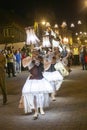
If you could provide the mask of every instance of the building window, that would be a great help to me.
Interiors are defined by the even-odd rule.
[[[4,30],[3,28],[3,33],[4,37],[11,37],[14,33],[13,34],[13,29],[11,28],[5,28]]]
[[[8,29],[3,29],[3,31],[4,37],[8,37],[9,36],[9,32]]]

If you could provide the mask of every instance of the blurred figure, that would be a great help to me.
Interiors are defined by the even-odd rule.
[[[74,65],[79,65],[79,49],[76,45],[73,49],[74,62]]]
[[[67,56],[68,52],[65,46],[64,48],[61,55],[62,55],[63,58]]]
[[[8,77],[11,77],[11,73],[12,73],[12,76],[15,77],[16,77],[15,73],[14,64],[14,55],[12,51],[10,50],[8,50],[8,52],[6,56],[7,60],[7,67]]]
[[[6,61],[5,57],[0,50],[0,87],[2,92],[3,98],[3,105],[7,103],[7,94],[5,80],[5,67]]]
[[[80,53],[80,61],[82,66],[82,70],[86,70],[87,69],[86,66],[86,60],[87,54],[86,47],[84,46],[82,46]]]
[[[71,68],[73,61],[73,57],[74,59],[72,52],[69,52],[67,56],[68,63],[67,64],[67,68],[70,74],[71,70],[72,72]]]
[[[43,74],[44,69],[43,64],[43,59],[39,54],[37,51],[33,51],[32,53],[32,57],[28,57],[23,60],[23,65],[24,67],[28,67],[29,71],[29,75],[23,87],[22,92],[22,96],[19,104],[19,108],[21,108],[21,104],[23,104],[23,106],[25,113],[28,113],[32,112],[33,109],[34,111],[33,119],[35,120],[38,119],[39,114],[39,110],[40,110],[40,114],[43,115],[46,113],[44,112],[43,108],[48,106],[49,104],[49,93],[52,93],[53,91],[53,89],[50,83],[44,78],[42,72]]]
[[[15,56],[16,58],[16,73],[20,73],[21,71],[21,54],[19,50],[16,50]]]
[[[44,71],[43,75],[45,78],[46,79],[50,82],[53,88],[53,92],[51,93],[52,101],[56,101],[56,91],[58,91],[61,86],[61,85],[63,81],[63,77],[58,70],[57,72],[55,67],[56,63],[56,58],[57,57],[53,56],[51,61],[49,62],[50,61],[46,59],[45,61],[44,59]]]

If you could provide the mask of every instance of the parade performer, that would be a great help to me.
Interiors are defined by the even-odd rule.
[[[25,59],[23,62],[24,67],[27,66],[28,66],[28,67],[30,74],[25,83],[22,90],[22,97],[20,101],[20,103],[24,103],[24,109],[25,113],[33,112],[31,111],[34,110],[35,112],[33,116],[34,119],[37,119],[39,114],[38,115],[38,110],[40,107],[40,112],[43,116],[45,113],[43,109],[43,107],[47,107],[49,104],[49,93],[52,93],[53,91],[53,89],[50,83],[43,77],[42,73],[44,70],[43,65],[43,61],[42,57],[38,55],[38,52],[32,52],[32,57],[28,57],[26,61]]]
[[[55,95],[56,95],[56,91],[59,90],[60,87],[63,81],[63,76],[58,72],[60,71],[56,71],[55,67],[54,67],[56,63],[56,58],[57,57],[53,56],[51,61],[48,60],[48,62],[46,58],[44,65],[45,71],[43,74],[43,76],[48,80],[48,82],[49,80],[52,85],[54,91],[51,95],[53,101],[55,101],[56,100]]]
[[[65,77],[69,75],[69,73],[66,66],[67,66],[68,62],[67,57],[63,58],[64,59],[60,58],[59,62],[58,60],[57,62],[54,67],[55,67],[56,70],[59,71],[62,76]]]

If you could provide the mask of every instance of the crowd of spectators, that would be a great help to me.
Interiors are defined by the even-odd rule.
[[[6,67],[6,72],[8,75],[8,77],[12,77],[10,76],[16,77],[18,73],[22,73],[20,72],[26,70],[27,69],[22,66],[22,61],[25,57],[30,56],[31,56],[31,51],[29,47],[25,46],[22,48],[15,49],[13,46],[5,46],[5,47],[2,51],[3,54],[6,58],[6,62],[5,69]],[[73,65],[77,66],[75,65],[81,65],[83,70],[86,70],[87,68],[87,47],[85,46],[81,46],[80,48],[76,46],[75,45],[72,49],[68,50],[67,51],[67,47],[64,47],[62,52],[58,51],[55,51],[59,49],[54,49],[55,54],[57,58],[60,58],[66,65],[67,63],[67,66],[70,73],[71,71],[71,66]],[[52,49],[50,48],[42,48],[41,50],[40,48],[40,52],[43,56],[46,52],[46,50],[49,54],[50,50],[52,51]]]

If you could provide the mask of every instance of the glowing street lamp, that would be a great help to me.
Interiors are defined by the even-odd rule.
[[[58,28],[58,24],[56,24],[55,23],[54,28]]]
[[[80,39],[78,36],[77,38],[78,42]]]
[[[78,34],[76,31],[75,35],[77,36]]]
[[[41,24],[44,25],[46,25],[46,21],[44,20],[42,20]]]
[[[82,34],[82,32],[79,33]]]
[[[70,27],[75,27],[74,23],[71,23]]]
[[[63,39],[63,43],[66,44],[68,44],[69,40],[67,37],[64,37]]]
[[[87,0],[84,0],[84,6],[87,7]]]
[[[86,31],[85,33],[84,31],[84,35],[87,35]]]
[[[51,26],[49,22],[46,22],[46,27],[50,27]]]
[[[80,19],[78,22],[78,25],[81,25],[82,23]]]
[[[63,28],[65,28],[67,26],[66,22],[63,22],[61,26]]]

